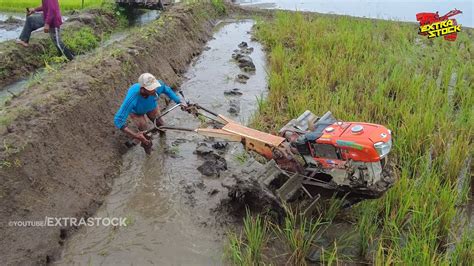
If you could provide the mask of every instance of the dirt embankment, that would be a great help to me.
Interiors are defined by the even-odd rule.
[[[51,41],[48,34],[41,32],[31,34],[30,46],[26,48],[19,45],[13,40],[0,43],[0,88],[14,81],[27,76],[33,71],[44,66],[44,59],[42,55],[48,52],[52,47]],[[118,24],[118,18],[114,15],[112,11],[101,9],[96,9],[71,15],[61,28],[63,32],[62,36],[64,40],[64,32],[73,32],[78,30],[85,26],[90,26],[93,30],[95,35],[100,38],[105,33],[112,31]]]
[[[175,86],[180,83],[180,74],[184,72],[191,59],[202,51],[203,45],[211,36],[214,21],[220,16],[210,4],[175,5],[157,21],[139,29],[127,39],[96,54],[91,54],[67,64],[61,71],[48,74],[40,84],[29,87],[25,93],[14,99],[6,109],[0,124],[0,141],[2,145],[0,152],[0,227],[2,263],[11,264],[45,264],[57,258],[64,242],[76,228],[44,227],[22,227],[8,226],[9,221],[41,221],[48,217],[89,217],[94,213],[110,189],[111,183],[121,164],[121,149],[124,139],[122,133],[115,129],[112,122],[114,113],[119,106],[129,85],[135,81],[141,72],[151,72],[168,83]]]

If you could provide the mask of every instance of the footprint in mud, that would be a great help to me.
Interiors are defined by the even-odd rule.
[[[186,196],[187,200],[186,203],[192,207],[194,207],[196,205],[196,201],[197,201],[194,195],[196,191],[196,187],[197,188],[201,190],[204,190],[206,187],[203,181],[204,180],[201,180],[193,182],[186,182],[185,180],[181,180],[180,183],[183,186],[184,190],[184,192],[188,195]]]
[[[244,94],[239,90],[241,89],[235,88],[231,90],[228,90],[224,91],[224,95],[229,96],[240,96]]]
[[[166,154],[172,158],[184,158],[180,155],[179,154],[179,146],[184,143],[188,142],[188,140],[181,138],[179,138],[171,142],[171,146],[164,146],[163,150],[165,154]]]
[[[187,142],[188,141],[187,139],[179,138],[175,140],[170,144],[173,146],[178,146],[182,144]]]
[[[239,67],[242,71],[247,72],[255,72],[256,68],[254,63],[252,59],[249,55],[253,52],[254,48],[252,47],[248,47],[248,45],[246,42],[242,42],[237,46],[241,49],[239,50],[235,49],[233,55],[232,53],[232,58],[237,61]]]
[[[163,149],[164,153],[168,155],[169,157],[174,158],[182,158],[181,154],[180,156],[179,154],[179,150],[178,146],[174,146],[168,147],[170,146],[165,146]]]
[[[237,116],[240,112],[240,100],[236,99],[233,99],[229,101],[229,107],[228,112],[232,115]]]
[[[213,148],[209,147],[207,143],[200,142],[198,145],[194,153],[201,157],[206,161],[196,169],[202,174],[209,177],[220,177],[220,172],[227,170],[227,163],[224,157],[218,154]],[[220,148],[226,145],[222,144],[213,144],[217,146],[216,147]]]
[[[235,81],[242,84],[246,84],[248,79],[250,78],[250,77],[244,74],[238,74],[236,78],[235,77]]]

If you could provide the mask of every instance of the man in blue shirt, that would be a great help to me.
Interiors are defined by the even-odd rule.
[[[131,137],[141,142],[141,144],[147,154],[151,152],[152,142],[146,137],[144,133],[147,129],[147,116],[152,122],[160,113],[157,103],[159,97],[163,92],[172,100],[176,103],[185,106],[171,88],[161,81],[158,81],[151,73],[144,73],[139,77],[138,82],[134,84],[129,88],[126,96],[120,108],[115,115],[114,120],[114,125]],[[139,132],[135,132],[127,126],[127,119],[129,116],[138,128]],[[160,118],[156,120],[156,124],[158,127],[163,125],[163,120]]]

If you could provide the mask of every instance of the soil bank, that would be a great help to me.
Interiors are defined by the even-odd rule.
[[[39,227],[17,227],[7,225],[11,221],[43,221],[46,217],[90,217],[102,203],[105,195],[110,191],[112,182],[120,167],[124,136],[112,125],[112,118],[121,101],[128,84],[134,83],[141,72],[152,72],[172,86],[178,85],[185,70],[192,58],[202,51],[204,43],[210,38],[215,20],[222,16],[209,4],[175,5],[158,20],[145,27],[140,28],[119,44],[112,45],[99,53],[87,55],[66,65],[61,72],[54,72],[44,78],[41,83],[27,88],[25,93],[12,100],[11,104],[3,110],[0,126],[0,141],[3,145],[0,151],[1,170],[0,175],[0,227],[2,264],[46,264],[58,258],[64,242],[77,228]]]
[[[0,88],[14,81],[27,76],[37,69],[44,66],[45,62],[44,54],[48,53],[53,47],[52,43],[48,34],[41,32],[34,32],[31,38],[29,47],[24,47],[15,43],[15,40],[6,41],[0,43]],[[63,40],[65,35],[70,32],[76,32],[85,26],[92,27],[95,37],[100,38],[105,34],[108,33],[118,26],[119,22],[118,17],[110,10],[100,9],[86,11],[71,15],[65,23],[61,27]]]

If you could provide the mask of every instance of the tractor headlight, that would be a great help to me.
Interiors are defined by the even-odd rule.
[[[380,158],[382,158],[384,157],[390,152],[392,144],[392,140],[390,139],[389,141],[385,142],[378,142],[374,144],[374,148],[376,149],[378,154],[379,154]]]

